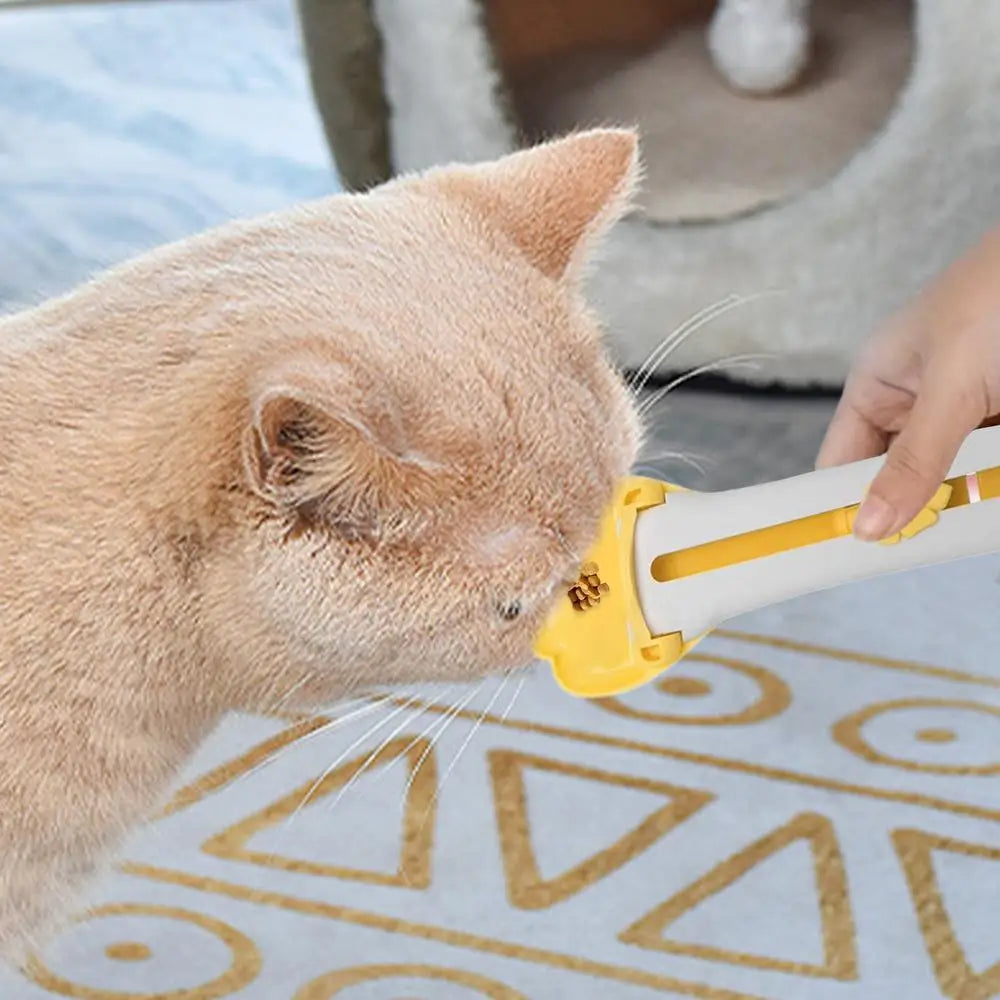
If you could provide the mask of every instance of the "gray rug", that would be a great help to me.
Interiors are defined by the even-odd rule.
[[[98,908],[85,915],[25,977],[0,973],[2,1000],[72,997],[90,1000],[562,1000],[651,1000],[655,997],[756,1000],[982,999],[1000,994],[1000,780],[1000,670],[994,658],[998,559],[987,558],[795,600],[732,623],[656,686],[600,704],[570,700],[541,668],[504,687],[407,691],[390,704],[339,706],[325,719],[231,717],[194,759],[169,809],[130,842],[121,865],[98,889]],[[255,1],[0,13],[0,296],[8,305],[60,290],[91,269],[225,216],[259,210],[331,186],[286,7]],[[807,470],[830,412],[830,404],[677,394],[660,411],[653,451],[697,452],[706,469],[659,463],[663,476],[701,488],[727,487]]]

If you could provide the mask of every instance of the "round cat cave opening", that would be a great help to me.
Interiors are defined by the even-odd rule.
[[[789,200],[823,184],[872,141],[892,115],[909,78],[914,51],[913,0],[814,0],[808,11],[809,40],[805,68],[790,86],[765,95],[748,94],[731,85],[714,61],[709,42],[710,26],[720,0],[480,0],[496,62],[508,94],[512,113],[526,142],[592,125],[623,123],[638,125],[642,136],[645,176],[639,210],[651,224],[703,223],[731,219]]]

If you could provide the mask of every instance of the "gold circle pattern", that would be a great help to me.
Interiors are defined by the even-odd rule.
[[[494,980],[462,970],[414,964],[359,966],[335,971],[327,974],[302,987],[292,1000],[331,1000],[351,986],[388,979],[406,978],[457,984],[477,991],[488,1000],[528,1000],[524,995]]]
[[[784,712],[791,703],[792,697],[789,687],[782,679],[767,669],[742,660],[701,653],[691,653],[685,659],[689,662],[701,662],[717,665],[749,678],[757,684],[761,695],[748,707],[738,712],[709,715],[682,715],[638,709],[616,697],[595,700],[597,706],[611,713],[629,718],[674,725],[734,726],[756,724],[770,719]],[[667,694],[673,693],[669,688],[656,686]]]
[[[655,683],[655,688],[665,694],[677,697],[701,697],[710,694],[713,687],[703,679],[676,675],[668,676]]]
[[[77,1000],[218,1000],[236,993],[254,981],[261,971],[262,961],[256,945],[247,937],[225,923],[193,911],[164,906],[122,903],[108,905],[93,909],[82,917],[81,921],[97,918],[119,916],[144,916],[182,921],[196,926],[212,934],[228,947],[233,958],[230,968],[220,976],[210,982],[194,987],[154,993],[127,993],[96,988],[72,982],[55,974],[34,957],[29,960],[25,973],[38,985],[52,993]]]
[[[138,942],[120,942],[109,945],[105,948],[105,953],[108,958],[118,961],[135,962],[147,960],[152,957],[152,950],[145,944]]]
[[[835,741],[854,755],[874,764],[923,773],[945,775],[986,776],[1000,774],[1000,761],[986,764],[937,764],[892,756],[876,749],[862,734],[862,728],[873,719],[892,712],[910,709],[943,708],[986,715],[1000,720],[1000,708],[973,701],[914,698],[875,703],[836,722],[831,729]]]
[[[917,732],[916,736],[921,742],[943,744],[953,742],[958,738],[953,730],[945,728],[925,728]]]

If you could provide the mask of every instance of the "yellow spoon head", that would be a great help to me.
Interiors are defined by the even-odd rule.
[[[649,567],[635,567],[635,543],[636,520],[643,510],[669,502],[669,494],[682,489],[654,479],[630,477],[622,481],[603,520],[598,540],[581,566],[578,580],[566,587],[534,643],[535,655],[550,662],[556,679],[565,691],[580,698],[611,697],[645,685],[686,655],[704,636],[687,639],[678,631],[654,636],[647,627],[638,593],[636,573],[649,571],[660,582],[682,575],[681,564],[689,567],[697,556],[698,571],[736,563],[777,551],[851,533],[857,504],[669,554],[673,569],[662,579],[655,568],[659,558]],[[883,544],[896,543],[932,526],[952,499],[953,485],[945,482],[922,513],[894,537],[884,540]]]
[[[642,510],[664,503],[668,494],[680,488],[650,478],[630,477],[622,481],[603,520],[598,539],[581,566],[578,581],[568,585],[536,638],[534,650],[537,657],[549,661],[558,684],[571,695],[584,698],[610,697],[643,686],[682,658],[695,642],[686,643],[680,633],[652,636],[643,615],[636,585],[634,559],[634,535],[637,516]]]

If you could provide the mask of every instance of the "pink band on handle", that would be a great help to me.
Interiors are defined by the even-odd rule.
[[[981,496],[978,475],[976,472],[965,476],[970,504],[981,501]]]

